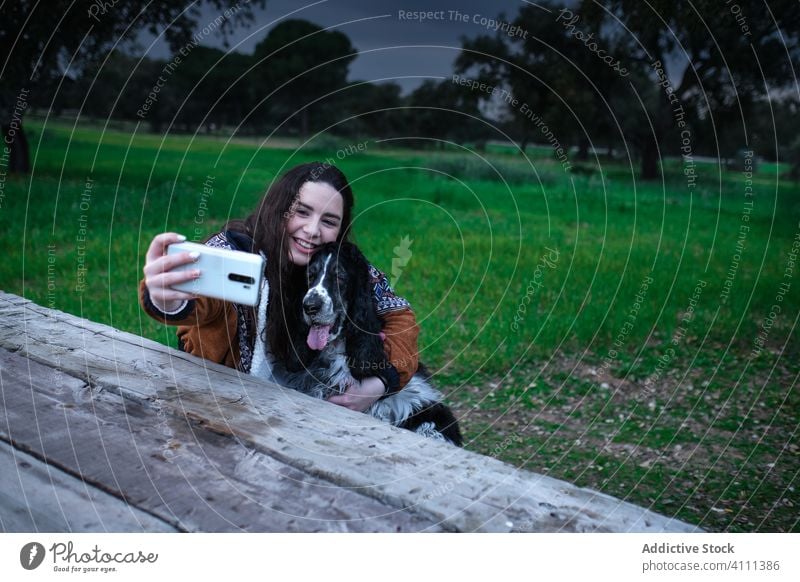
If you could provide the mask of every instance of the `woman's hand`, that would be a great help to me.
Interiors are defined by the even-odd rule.
[[[332,396],[327,400],[330,402],[358,412],[364,412],[381,397],[383,396],[386,390],[382,380],[376,377],[368,377],[359,382],[354,380],[344,393]]]
[[[167,248],[170,244],[185,241],[186,237],[173,233],[163,233],[155,236],[147,251],[144,272],[145,282],[152,302],[160,311],[171,312],[179,308],[183,302],[195,298],[192,294],[170,289],[174,285],[199,278],[201,272],[197,269],[175,272],[171,271],[177,267],[194,262],[199,258],[195,253],[180,253],[172,255],[167,255]]]

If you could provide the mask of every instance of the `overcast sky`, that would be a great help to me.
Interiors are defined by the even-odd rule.
[[[441,78],[452,74],[452,65],[459,52],[462,36],[473,37],[483,34],[494,34],[489,21],[496,20],[501,11],[511,21],[522,5],[535,3],[522,0],[376,0],[372,2],[361,0],[267,0],[266,9],[255,9],[256,22],[248,28],[238,27],[230,38],[230,50],[250,54],[272,27],[283,20],[294,18],[305,19],[326,28],[330,27],[347,35],[359,53],[350,68],[350,80],[374,81],[384,79],[396,80],[407,92],[427,78]],[[199,20],[200,28],[214,20],[220,13],[205,7]],[[152,57],[165,58],[169,55],[164,43],[156,43],[148,53]],[[418,20],[408,17],[408,13],[437,11],[437,20]],[[222,38],[209,36],[204,39],[204,44],[224,48]],[[153,39],[144,34],[140,40],[147,47]]]

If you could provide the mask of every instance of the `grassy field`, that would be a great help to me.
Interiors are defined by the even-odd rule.
[[[470,448],[526,468],[585,485],[715,531],[800,531],[795,503],[800,468],[797,321],[800,310],[800,265],[794,263],[800,243],[800,186],[780,177],[780,168],[763,162],[751,178],[743,167],[727,170],[715,164],[696,164],[696,181],[687,184],[682,161],[668,162],[663,182],[639,182],[633,166],[617,162],[580,166],[580,172],[566,173],[546,149],[530,149],[528,160],[508,149],[413,151],[370,140],[336,141],[328,137],[291,150],[286,139],[266,146],[211,137],[157,136],[32,120],[26,125],[35,169],[30,177],[5,177],[0,194],[0,235],[7,257],[0,265],[0,287],[44,304],[175,346],[174,332],[143,316],[135,298],[145,250],[154,233],[173,229],[197,240],[217,230],[228,218],[245,216],[254,206],[273,177],[297,163],[332,157],[350,178],[356,195],[355,239],[414,306],[422,329],[420,351],[460,415]],[[411,241],[408,255],[398,248]]]

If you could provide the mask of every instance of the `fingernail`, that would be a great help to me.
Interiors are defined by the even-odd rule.
[[[201,271],[199,270],[195,270],[194,272],[193,270],[193,275],[195,278],[199,278],[201,275]]]
[[[196,251],[193,251],[189,253],[190,258],[194,261],[196,261],[199,259],[200,255],[200,253]]]
[[[180,235],[177,235],[179,243],[180,242],[184,242],[187,240],[186,236],[182,235],[178,234]]]

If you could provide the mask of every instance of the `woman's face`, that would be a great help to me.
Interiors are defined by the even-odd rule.
[[[339,192],[326,182],[306,182],[301,188],[287,218],[285,244],[288,249],[290,261],[299,266],[307,265],[315,251],[324,243],[336,241],[340,232],[343,215],[343,198]]]

